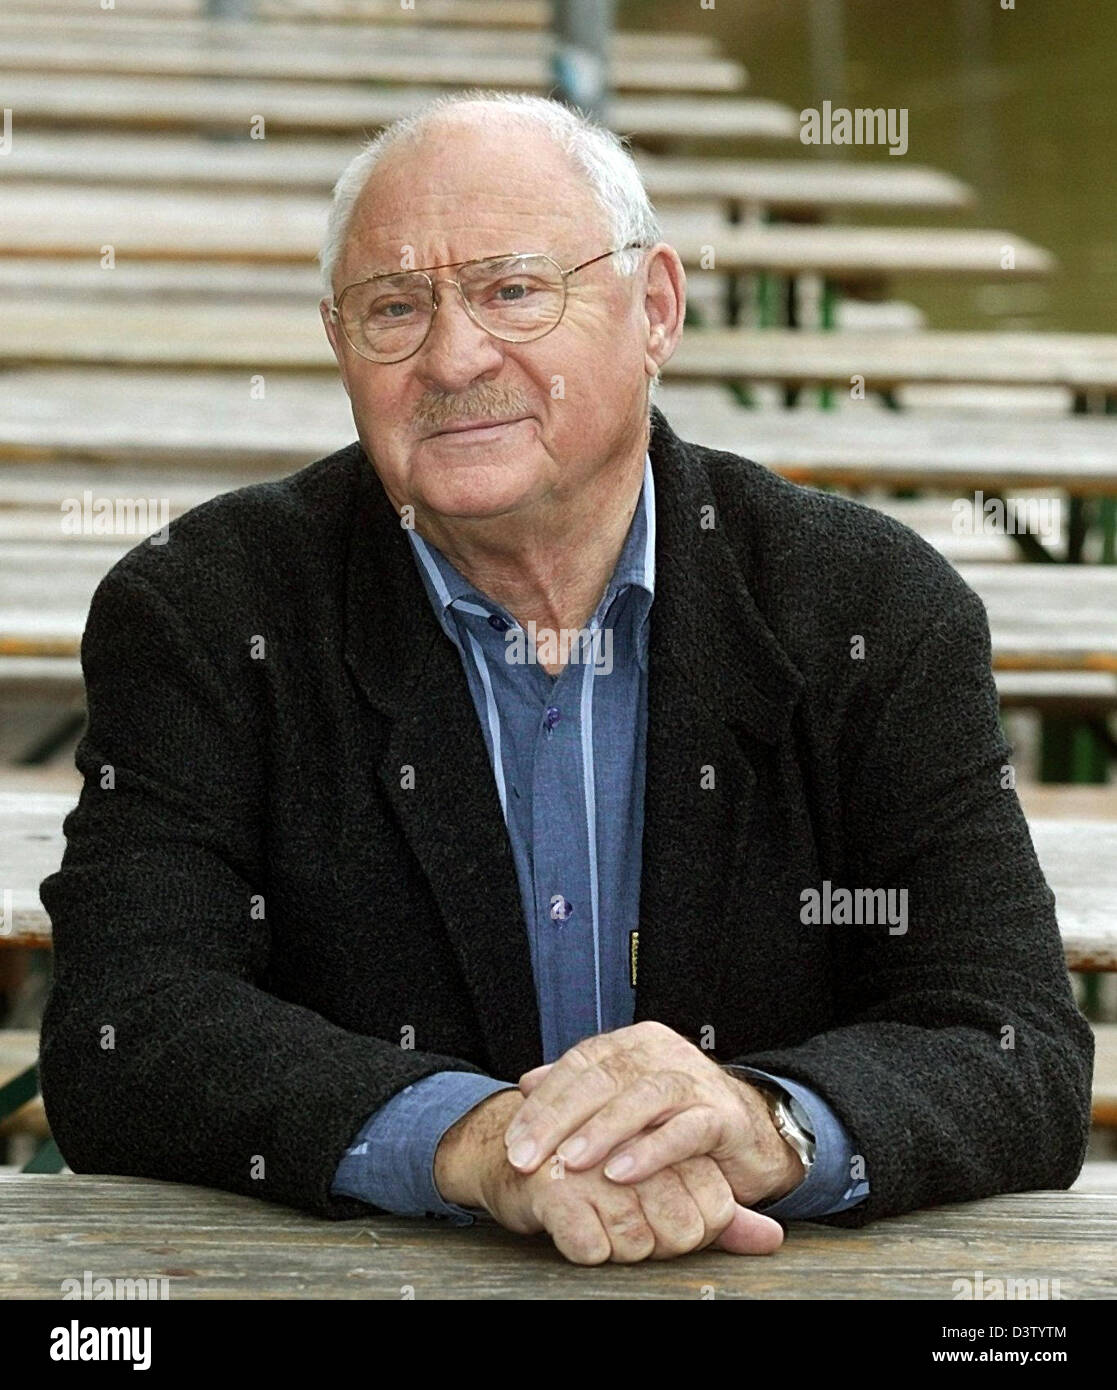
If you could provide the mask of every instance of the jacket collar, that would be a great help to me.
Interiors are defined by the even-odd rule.
[[[636,1016],[685,1023],[697,1017],[715,982],[731,852],[724,838],[748,822],[760,750],[785,736],[803,679],[769,628],[750,593],[725,528],[720,492],[702,462],[708,451],[678,439],[657,407],[652,408],[649,452],[655,481],[656,579],[651,625],[640,948]],[[430,884],[471,989],[493,1074],[512,1079],[542,1061],[539,1021],[515,868],[488,759],[460,658],[432,613],[407,536],[368,460],[359,453],[360,480],[351,529],[346,581],[345,660],[367,700],[393,722],[379,775]],[[706,766],[714,769],[718,794],[692,795]],[[400,789],[402,766],[415,767],[415,788]]]

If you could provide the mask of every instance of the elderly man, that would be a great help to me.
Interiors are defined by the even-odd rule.
[[[388,129],[339,179],[323,261],[331,293],[321,306],[360,441],[286,479],[219,497],[172,524],[168,546],[135,548],[98,587],[83,644],[90,722],[77,759],[86,779],[61,870],[41,885],[54,925],[58,970],[44,1021],[41,1082],[54,1133],[71,1166],[208,1184],[342,1218],[375,1208],[466,1222],[485,1212],[516,1233],[546,1232],[573,1262],[665,1258],[712,1244],[734,1252],[772,1252],[790,1218],[853,1225],[928,1204],[1072,1182],[1085,1153],[1092,1046],[1064,970],[1053,910],[1008,773],[981,604],[943,560],[906,528],[854,503],[793,487],[742,458],[681,442],[650,396],[682,333],[686,279],[621,142],[553,102],[467,93]]]

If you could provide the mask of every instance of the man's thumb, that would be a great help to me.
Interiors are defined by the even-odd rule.
[[[730,1253],[759,1255],[774,1253],[783,1243],[784,1231],[778,1222],[762,1214],[738,1205],[731,1223],[712,1243],[712,1248],[722,1249]]]

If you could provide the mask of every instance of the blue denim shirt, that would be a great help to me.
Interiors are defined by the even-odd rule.
[[[459,651],[488,751],[520,885],[546,1060],[554,1061],[581,1039],[631,1024],[634,1016],[631,935],[638,930],[647,711],[648,642],[655,573],[654,479],[648,455],[640,497],[614,573],[586,629],[566,637],[564,669],[552,678],[535,656],[550,660],[544,632],[525,631],[513,616],[471,585],[437,548],[409,530],[415,560],[438,622]],[[447,1071],[428,1076],[402,1090],[371,1116],[340,1163],[331,1189],[399,1214],[435,1214],[463,1225],[473,1219],[466,1209],[443,1201],[434,1183],[434,1154],[445,1131],[486,1097],[513,1084],[470,1073]],[[816,1142],[815,1163],[799,1187],[761,1210],[785,1220],[825,1215],[853,1205],[868,1195],[868,1182],[851,1180],[853,1143],[826,1101],[799,1083],[738,1066],[734,1071],[776,1083],[798,1102]]]

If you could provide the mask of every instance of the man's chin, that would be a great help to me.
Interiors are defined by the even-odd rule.
[[[466,466],[459,462],[441,466],[427,465],[412,472],[412,482],[425,510],[446,518],[481,519],[506,515],[530,506],[544,491],[543,480],[535,470],[519,466],[500,465],[490,460]]]

